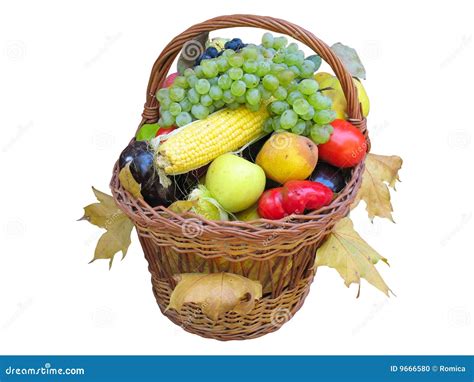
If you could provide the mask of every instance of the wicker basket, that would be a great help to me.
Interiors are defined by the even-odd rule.
[[[305,215],[294,215],[278,221],[261,219],[250,222],[223,222],[209,221],[193,214],[179,215],[163,207],[151,208],[145,201],[135,199],[121,187],[118,178],[118,164],[114,168],[111,187],[116,202],[134,223],[149,266],[154,294],[161,310],[169,319],[189,332],[205,337],[223,340],[248,339],[258,337],[277,330],[299,310],[308,294],[315,272],[314,264],[316,250],[337,221],[346,215],[360,185],[364,164],[360,163],[352,171],[351,177],[345,188],[330,205]],[[303,43],[320,55],[331,67],[340,81],[347,100],[349,120],[366,135],[366,121],[362,117],[357,95],[351,76],[328,46],[308,31],[292,23],[277,18],[249,15],[232,15],[218,17],[193,26],[174,38],[166,47],[153,65],[141,124],[156,122],[158,118],[158,108],[155,93],[163,82],[173,62],[187,41],[195,39],[202,32],[235,27],[256,27],[290,36]],[[175,286],[172,276],[177,273],[198,272],[224,272],[239,274],[261,282],[265,294],[248,315],[242,315],[232,312],[223,315],[215,322],[206,317],[196,304],[186,304],[181,312],[166,310],[172,290]]]

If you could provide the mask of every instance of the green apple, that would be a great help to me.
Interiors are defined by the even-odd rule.
[[[228,153],[217,157],[210,165],[206,174],[205,185],[212,195],[226,211],[234,213],[245,210],[251,206],[257,201],[264,190],[266,181],[265,173],[261,167],[242,158],[236,155]]]

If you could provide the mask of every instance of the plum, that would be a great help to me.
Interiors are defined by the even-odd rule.
[[[347,182],[349,173],[347,169],[338,168],[324,162],[320,161],[311,175],[308,179],[312,181],[321,183],[325,185],[331,189],[334,193],[338,193],[343,189]]]

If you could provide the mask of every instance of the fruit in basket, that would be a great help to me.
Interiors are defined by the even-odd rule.
[[[321,159],[335,166],[343,168],[352,167],[362,161],[366,154],[367,144],[365,137],[356,127],[347,121],[338,119],[330,124],[333,128],[333,132],[328,142],[319,146],[319,155]]]
[[[226,211],[233,212],[240,212],[250,207],[257,201],[264,190],[265,186],[265,174],[261,167],[242,158],[233,154],[228,153],[220,156],[212,162],[206,174],[205,185],[212,195]]]
[[[173,85],[174,82],[177,76],[178,78],[179,74],[180,73],[175,72],[168,75],[163,83],[162,87],[164,88],[168,88]]]
[[[174,126],[172,126],[167,128],[159,127],[159,129],[157,131],[155,136],[157,137],[159,136],[168,134],[175,130],[177,128]]]
[[[259,199],[258,204],[258,212],[261,217],[266,219],[277,220],[282,218],[286,216],[287,214],[283,207],[282,194],[282,187],[279,187],[268,190],[263,193]]]
[[[258,206],[259,205],[255,204],[250,207],[240,212],[235,214],[235,216],[238,220],[243,221],[250,221],[255,220],[260,218],[260,216],[258,212]]]
[[[312,181],[321,183],[325,185],[331,189],[335,193],[340,192],[344,187],[346,183],[348,176],[347,170],[340,168],[335,167],[325,162],[319,161],[315,169],[309,178]]]
[[[336,113],[338,119],[345,119],[347,116],[346,112],[347,110],[347,104],[342,87],[337,77],[325,72],[320,72],[315,75],[315,79],[319,82],[321,89],[323,94],[331,98],[333,103],[333,109]],[[363,116],[367,117],[370,110],[370,102],[366,91],[361,81],[357,78],[353,78],[353,82],[357,89],[359,102],[361,103]]]
[[[265,134],[263,130],[263,124],[268,115],[267,110],[263,107],[257,112],[251,112],[243,106],[235,110],[224,109],[210,115],[207,119],[193,122],[183,128],[160,145],[157,150],[156,163],[158,168],[163,169],[166,174],[173,175],[187,172],[204,165],[221,155],[228,152],[236,150]]]
[[[133,176],[136,181],[141,184],[148,180],[154,172],[153,163],[153,153],[146,142],[140,141],[132,141],[122,152],[119,159],[119,166],[121,170],[126,164],[130,163],[130,169]]]
[[[273,135],[267,140],[258,154],[256,159],[256,163],[263,168],[267,177],[277,182],[282,184],[289,180],[300,180],[305,179],[310,176],[316,166],[318,159],[318,147],[313,141],[305,137],[291,133],[281,132]]]
[[[176,77],[171,87],[158,90],[156,97],[160,105],[160,126],[178,125],[183,126],[193,120],[204,119],[214,111],[227,107],[234,109],[244,104],[252,111],[257,111],[263,103],[267,103],[273,96],[276,101],[292,103],[288,100],[292,92],[292,100],[298,100],[291,111],[272,114],[272,123],[267,124],[268,132],[282,128],[304,135],[309,135],[309,129],[318,122],[312,120],[316,110],[309,100],[317,92],[318,84],[312,77],[317,67],[317,61],[312,57],[305,58],[304,52],[295,43],[289,44],[285,37],[274,37],[267,33],[262,40],[262,45],[244,44],[237,38],[226,42],[224,50],[219,51],[219,47],[210,45],[198,59],[195,67],[184,70],[181,76]],[[326,108],[330,108],[330,100],[324,103]]]
[[[302,181],[290,181],[285,184],[281,192],[282,194],[282,205],[286,213],[290,214],[292,213],[301,214],[305,212],[305,210],[316,210],[330,203],[334,194],[331,189],[321,183],[307,180]]]
[[[157,133],[160,128],[158,124],[154,123],[155,124],[143,124],[138,131],[135,137],[137,141],[148,141],[155,137]]]

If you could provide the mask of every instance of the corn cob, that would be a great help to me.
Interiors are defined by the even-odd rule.
[[[175,175],[187,172],[205,165],[220,155],[232,151],[236,150],[255,139],[264,134],[263,129],[264,122],[269,117],[265,105],[258,112],[253,112],[242,106],[235,110],[225,109],[215,112],[205,119],[192,122],[170,137],[158,147],[156,161],[158,168],[163,169],[166,175]]]

